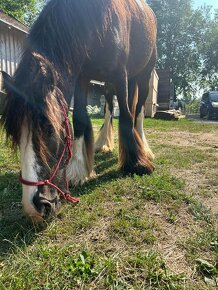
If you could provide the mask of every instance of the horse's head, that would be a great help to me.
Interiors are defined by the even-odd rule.
[[[7,93],[6,102],[3,114],[2,119],[7,135],[12,138],[12,143],[20,148],[21,165],[20,182],[21,180],[23,190],[22,195],[22,202],[25,213],[37,222],[56,213],[60,207],[60,197],[75,202],[68,194],[68,186],[66,178],[66,167],[68,162],[71,157],[71,129],[67,115],[67,107],[61,91],[56,85],[54,74],[45,60],[34,54],[32,62],[33,67],[31,71],[27,73],[23,73],[23,65],[22,64],[16,73],[13,81],[6,77],[4,84]],[[20,85],[21,81],[25,85]]]

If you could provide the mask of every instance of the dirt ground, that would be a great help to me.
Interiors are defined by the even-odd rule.
[[[210,154],[214,160],[211,161],[213,164],[212,168],[208,167],[206,163],[204,168],[200,168],[196,165],[193,165],[190,169],[180,170],[176,170],[176,176],[186,180],[186,187],[190,193],[195,194],[198,188],[201,187],[206,188],[208,195],[212,194],[214,196],[208,197],[199,197],[202,203],[204,203],[207,208],[211,209],[212,212],[218,216],[218,134],[214,133],[203,133],[205,132],[198,133],[194,133],[177,131],[174,131],[161,134],[165,144],[175,145],[186,148],[194,148]],[[210,181],[214,179],[214,182]]]
[[[203,161],[200,167],[198,163],[193,163],[193,165],[188,168],[182,168],[172,169],[171,174],[178,178],[185,180],[185,191],[192,197],[193,197],[203,205],[207,211],[213,214],[217,222],[217,231],[218,229],[218,134],[205,132],[195,133],[184,131],[161,132],[162,144],[178,147],[187,151],[189,150],[197,150],[208,155],[211,159]],[[158,235],[159,235],[157,248],[162,254],[167,265],[173,272],[178,274],[183,273],[192,280],[195,274],[195,270],[187,260],[185,248],[181,248],[181,246],[188,237],[192,237],[193,235],[201,230],[201,224],[193,219],[193,217],[189,214],[187,205],[181,206],[177,214],[176,221],[170,225],[166,220],[165,216],[169,208],[150,203],[148,203],[145,210],[156,216],[156,217],[161,225]],[[204,256],[210,259],[210,257],[206,252]]]

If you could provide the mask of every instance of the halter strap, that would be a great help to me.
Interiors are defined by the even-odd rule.
[[[66,141],[65,145],[58,162],[55,167],[53,172],[50,178],[43,181],[39,181],[35,182],[36,181],[30,181],[23,179],[23,178],[20,172],[19,181],[23,184],[29,186],[39,186],[48,185],[54,187],[59,193],[62,198],[67,201],[71,203],[77,203],[81,200],[80,199],[72,196],[68,193],[63,192],[59,187],[55,185],[52,181],[56,174],[59,168],[65,153],[67,149],[68,153],[67,162],[68,164],[69,162],[72,157],[72,142],[70,129],[69,120],[68,116],[63,103],[61,103],[64,116],[65,129],[66,133]],[[69,187],[67,177],[66,178],[66,184],[67,190],[69,193]]]

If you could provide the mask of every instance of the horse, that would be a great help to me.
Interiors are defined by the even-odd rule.
[[[8,136],[12,141],[14,147],[19,147],[21,164],[20,182],[22,183],[22,201],[24,212],[35,221],[39,222],[57,213],[61,205],[62,198],[71,202],[80,201],[69,194],[68,179],[75,185],[83,182],[92,176],[94,159],[94,142],[91,122],[86,109],[88,87],[91,78],[106,82],[107,116],[111,116],[111,96],[116,93],[120,109],[119,124],[119,151],[120,167],[125,173],[148,174],[154,170],[152,151],[148,148],[142,127],[143,114],[143,107],[147,96],[150,76],[156,61],[156,19],[154,13],[143,0],[100,0],[96,1],[84,0],[51,0],[45,6],[32,27],[26,41],[23,55],[13,78],[4,82],[7,95],[3,113],[1,120]],[[68,111],[72,96],[74,96],[73,130],[68,118]],[[110,133],[102,130],[100,136]]]

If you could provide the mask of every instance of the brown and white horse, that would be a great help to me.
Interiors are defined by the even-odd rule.
[[[110,110],[111,96],[116,93],[120,109],[119,126],[119,145],[121,169],[126,172],[140,174],[153,172],[152,154],[147,147],[142,127],[143,108],[148,92],[149,79],[156,60],[156,20],[152,11],[143,0],[51,0],[45,7],[34,24],[27,39],[24,53],[13,80],[5,82],[7,97],[2,119],[7,134],[12,140],[15,146],[19,146],[21,155],[21,175],[20,179],[23,185],[23,192],[22,201],[25,212],[35,220],[41,220],[56,212],[60,206],[60,196],[73,202],[78,202],[67,194],[68,188],[66,180],[66,176],[75,184],[82,182],[91,176],[93,169],[93,156],[94,152],[92,126],[86,110],[86,101],[89,82],[93,79],[105,81],[108,88],[106,96],[108,101],[108,114]],[[73,156],[71,159],[71,134],[67,114],[72,95],[74,95],[73,130]]]

